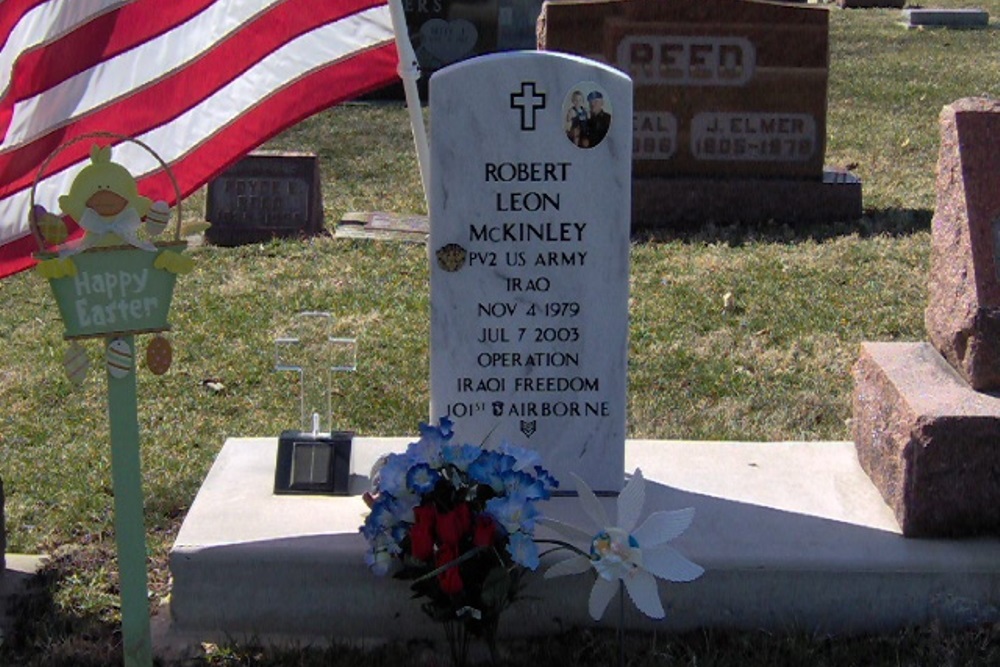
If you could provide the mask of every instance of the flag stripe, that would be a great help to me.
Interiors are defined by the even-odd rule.
[[[39,94],[107,59],[129,50],[187,20],[213,4],[215,0],[176,0],[166,3],[161,0],[140,0],[105,13],[76,27],[52,44],[52,48],[36,48],[26,51],[18,58],[14,76],[0,101],[0,135],[5,134],[15,104]],[[155,1],[155,7],[149,7]]]
[[[384,25],[380,20],[388,16],[383,6],[350,17],[337,24],[330,24],[300,37],[262,59],[244,73],[210,95],[196,97],[197,104],[172,117],[169,124],[156,131],[158,124],[139,125],[118,123],[101,129],[141,139],[152,146],[187,147],[201,142],[210,131],[229,122],[258,102],[255,91],[271,91],[280,88],[284,82],[296,80],[318,66],[341,59],[355,50],[387,42]],[[134,173],[141,174],[158,168],[155,159],[138,146],[122,146],[124,153],[116,152],[116,158],[126,162]],[[46,176],[56,173],[68,165],[85,159],[90,146],[79,144],[60,154],[51,164]],[[66,174],[60,179],[49,178],[39,191],[65,189],[74,174]],[[18,197],[8,197],[0,206],[0,221],[15,212],[3,209],[5,203],[17,201]],[[158,153],[169,163],[179,156],[161,148]],[[33,173],[20,182],[18,190],[27,191],[31,185]]]
[[[128,2],[128,0],[51,0],[40,2],[29,0],[2,0],[0,34],[0,99],[6,94],[16,62],[23,54],[52,42],[81,25],[96,18]]]
[[[302,79],[296,81],[279,95],[272,96],[250,109],[236,122],[231,123],[197,145],[195,149],[178,156],[171,161],[172,168],[179,173],[178,182],[185,196],[236,161],[238,157],[256,146],[260,142],[248,140],[256,133],[266,133],[269,138],[278,132],[267,130],[273,126],[273,118],[277,115],[294,116],[298,121],[347,98],[341,97],[331,102],[311,95],[314,88],[325,86],[340,87],[345,80],[355,80],[355,95],[366,93],[386,85],[395,79],[394,71],[399,59],[395,45],[391,42],[382,45],[368,53],[333,68],[324,68]],[[160,173],[142,180],[143,187],[167,200],[166,193],[174,193],[168,177]],[[377,83],[371,80],[370,73],[371,67],[384,67],[394,74]],[[238,156],[221,165],[210,169],[211,156],[220,152]],[[303,105],[303,99],[312,103]]]
[[[183,198],[232,164],[239,156],[257,145],[253,133],[269,138],[281,130],[274,120],[284,113],[296,113],[293,123],[343,99],[329,101],[308,93],[315,88],[344,86],[344,76],[349,75],[357,86],[355,94],[363,94],[392,82],[392,75],[379,82],[370,77],[373,68],[391,72],[398,61],[395,46],[391,43],[382,45],[343,64],[341,68],[324,68],[294,83],[292,87],[268,98],[248,111],[245,115],[208,138],[192,150],[172,161],[171,167],[176,174]],[[0,275],[9,275],[30,267],[34,262],[29,255],[37,249],[32,235],[26,232],[21,237],[0,248]],[[162,171],[139,179],[141,190],[154,198],[162,198],[175,204],[173,185]],[[52,191],[48,199],[40,192],[38,201],[46,201],[66,191],[77,169],[59,179],[60,184],[45,189]],[[23,192],[16,197],[22,200],[20,207],[26,213],[28,209],[28,192]],[[237,157],[221,163],[218,156],[229,152]],[[127,152],[130,144],[116,147],[116,161],[122,152]],[[125,157],[122,161],[137,157],[144,160],[150,156],[144,154]],[[313,103],[306,106],[299,103],[304,96]],[[139,139],[145,142],[155,141],[155,137],[144,136]],[[76,232],[76,226],[70,223],[71,232]]]
[[[38,139],[0,152],[0,197],[29,186],[34,175],[34,168],[61,144],[81,134],[103,130],[125,135],[135,135],[162,124],[186,111],[191,105],[214,93],[229,82],[246,73],[247,68],[281,46],[282,42],[305,30],[329,21],[344,20],[344,12],[373,4],[367,0],[353,0],[349,3],[324,3],[325,11],[304,12],[306,2],[314,4],[312,0],[296,0],[284,3],[236,31],[218,45],[208,41],[209,49],[185,68],[177,69],[158,81],[150,83],[130,95],[119,97],[117,103],[110,102],[78,117],[69,132],[53,132],[70,124],[53,119],[48,124],[46,137],[23,137],[22,141]],[[71,93],[64,89],[37,96],[30,107],[17,111],[36,122],[42,114],[33,109],[52,107],[49,96],[73,95],[78,100],[85,92]],[[60,154],[50,167],[56,170],[87,155],[87,146],[78,146]],[[130,58],[116,58],[113,64],[122,66],[100,78],[117,79],[117,72],[126,72],[137,64]],[[311,44],[319,57],[328,58],[323,44]],[[92,78],[82,76],[72,79],[80,88]],[[295,49],[285,49],[286,57],[302,59]],[[336,30],[354,30],[348,21]],[[171,45],[156,39],[158,45],[168,49]]]
[[[118,99],[102,104],[54,93],[71,89],[57,85],[16,104],[10,131],[16,132],[0,153],[0,277],[28,267],[34,242],[26,227],[31,185],[39,164],[52,152],[86,131],[103,130],[134,137],[150,145],[170,165],[184,197],[253,148],[292,124],[328,106],[395,81],[397,58],[388,8],[378,0],[342,0],[338,2],[217,0],[201,12],[193,12],[199,0],[183,0],[184,10],[173,15],[191,17],[169,32],[149,30],[119,36],[110,41],[120,46],[147,35],[148,41],[117,51],[107,59],[70,77],[89,81],[82,97],[93,87],[122,92]],[[38,186],[36,200],[51,209],[86,161],[90,142],[79,142],[58,154]],[[138,176],[145,195],[174,202],[174,189],[154,158],[134,143],[125,142],[115,148],[114,157]],[[72,123],[44,122],[27,133],[19,115],[36,98],[39,104],[62,106],[63,118],[72,117]],[[154,65],[145,47],[150,42],[188,50],[168,71]],[[127,61],[137,71],[124,70],[133,87],[123,91],[108,73]],[[220,7],[241,20],[206,25],[198,20]],[[75,39],[86,22],[65,35]],[[136,0],[128,8],[148,5],[147,0]],[[212,39],[192,31],[198,24]],[[34,8],[56,6],[56,0]]]
[[[24,15],[39,5],[50,0],[4,0],[1,6],[3,10],[0,14],[0,54],[4,53],[4,48],[16,26],[20,23]],[[0,70],[0,81],[5,81],[2,77],[6,76],[6,67]],[[0,63],[5,62],[0,55]],[[1,84],[1,90],[7,84]]]
[[[195,18],[154,39],[149,40],[125,52],[106,59],[55,85],[50,85],[43,93],[15,101],[14,116],[1,149],[14,144],[33,140],[52,129],[75,119],[126,95],[136,88],[147,84],[164,73],[176,71],[199,56],[217,42],[230,36],[258,14],[262,3],[249,0],[240,0],[226,3],[215,2]],[[62,40],[45,51],[55,52],[64,59],[71,52],[63,48],[67,40]],[[62,102],[57,105],[48,104],[50,97]],[[82,44],[75,44],[74,48],[82,48]],[[149,67],[147,63],[156,63],[155,67]]]

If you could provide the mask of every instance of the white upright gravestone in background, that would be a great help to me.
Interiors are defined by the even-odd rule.
[[[544,464],[572,490],[568,472],[576,472],[597,491],[619,491],[623,481],[626,408],[632,113],[632,83],[621,71],[573,56],[542,52],[519,52],[483,56],[442,69],[431,78],[431,417],[450,416],[456,423],[456,441],[495,445],[505,440],[540,452]]]

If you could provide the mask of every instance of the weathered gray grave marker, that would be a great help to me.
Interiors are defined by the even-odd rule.
[[[847,8],[857,8],[861,9],[874,8],[902,8],[905,4],[905,0],[837,0],[838,7]]]
[[[460,441],[495,444],[504,440],[539,450],[546,466],[564,480],[572,470],[601,491],[619,491],[623,476],[628,308],[632,88],[628,77],[607,66],[564,54],[519,52],[479,57],[442,70],[431,78],[431,395],[431,417],[452,416]]]
[[[986,28],[989,24],[989,15],[987,11],[981,9],[967,8],[956,9],[952,8],[911,8],[903,10],[904,25],[908,28],[946,28],[961,29]]]
[[[425,77],[441,68],[472,57],[498,51],[533,49],[535,45],[535,25],[543,0],[402,0],[409,35],[421,70]]]
[[[207,239],[217,245],[229,246],[268,240],[275,237],[290,237],[315,234],[323,230],[324,224],[318,162],[315,155],[306,153],[258,151],[250,154],[229,168],[207,186],[206,218],[212,225],[206,232]]]

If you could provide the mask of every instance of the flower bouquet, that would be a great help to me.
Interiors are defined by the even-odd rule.
[[[438,427],[420,424],[421,439],[409,445],[405,453],[384,456],[373,472],[372,491],[365,497],[371,510],[360,530],[370,546],[365,560],[376,574],[384,575],[394,568],[396,578],[411,580],[414,597],[425,598],[421,608],[433,619],[443,623],[455,664],[465,663],[469,636],[485,639],[493,656],[500,613],[517,597],[525,570],[534,570],[539,564],[539,552],[533,538],[535,523],[540,516],[536,502],[547,499],[559,483],[542,467],[537,452],[504,443],[494,451],[470,444],[452,444],[452,422],[444,417]]]

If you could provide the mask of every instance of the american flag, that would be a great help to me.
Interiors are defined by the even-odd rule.
[[[398,58],[386,0],[0,0],[0,278],[31,266],[35,246],[27,223],[31,188],[41,164],[55,153],[37,186],[35,200],[40,203],[55,202],[87,161],[91,141],[72,142],[75,137],[97,131],[129,136],[151,147],[170,167],[185,197],[252,149],[293,124],[321,110],[395,81]],[[174,188],[156,158],[135,142],[123,142],[114,149],[114,158],[136,175],[144,195],[174,203]]]

